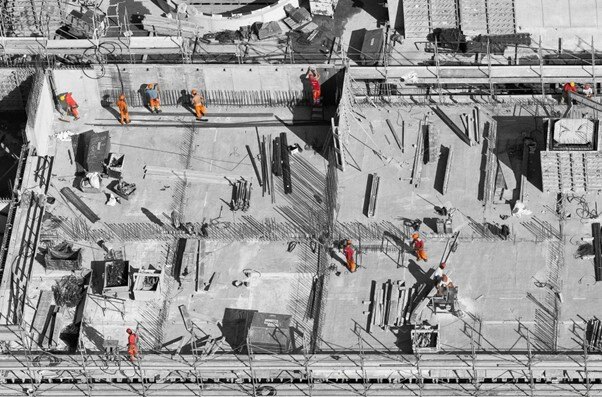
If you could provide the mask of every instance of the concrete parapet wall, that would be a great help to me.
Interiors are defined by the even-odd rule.
[[[43,156],[48,155],[48,146],[49,136],[52,132],[52,126],[54,115],[54,107],[52,95],[48,79],[44,72],[40,71],[36,75],[31,89],[27,106],[27,122],[25,130],[28,141],[35,148],[38,155]]]

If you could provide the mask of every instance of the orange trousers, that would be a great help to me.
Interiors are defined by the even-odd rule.
[[[157,99],[150,99],[149,102],[149,106],[151,110],[151,111],[156,110],[160,110],[160,101],[157,97]]]
[[[356,271],[357,270],[357,266],[353,259],[349,260],[347,260],[347,266],[348,270],[352,273]]]
[[[201,104],[198,104],[194,106],[194,107],[196,115],[197,118],[201,118],[203,116],[207,113],[207,110],[205,106]]]
[[[129,123],[131,122],[130,115],[129,117],[129,112],[120,112],[120,124]]]
[[[79,114],[77,108],[77,107],[72,106],[70,107],[69,108],[69,112],[73,115],[75,119],[77,119],[79,118]]]
[[[417,258],[417,262],[418,261],[422,260],[426,262],[428,260],[428,256],[425,249],[416,249],[415,252]]]
[[[133,361],[138,357],[138,350],[136,345],[134,344],[129,344],[128,347],[128,353],[130,357],[130,360]]]
[[[319,89],[312,91],[313,95],[313,100],[314,104],[318,104],[320,101],[321,94],[321,90]]]

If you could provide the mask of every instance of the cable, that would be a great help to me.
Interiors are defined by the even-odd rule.
[[[580,219],[582,223],[587,223],[588,220],[593,219],[598,217],[599,215],[597,208],[591,210],[588,203],[583,196],[569,195],[571,196],[567,196],[567,202],[571,203],[574,201],[581,207],[576,209],[576,214]]]

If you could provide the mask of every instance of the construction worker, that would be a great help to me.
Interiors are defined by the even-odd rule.
[[[412,244],[411,242],[412,247],[415,251],[416,257],[417,257],[417,261],[423,260],[427,263],[428,257],[425,249],[425,245],[424,242],[420,237],[419,233],[413,233],[411,237],[412,237]]]
[[[125,97],[126,96],[122,93],[119,97],[117,103],[116,103],[119,110],[120,116],[120,124],[123,125],[124,123],[128,123],[128,125],[131,121],[129,114],[128,107]]]
[[[443,273],[443,272],[446,267],[446,263],[444,262],[443,261],[435,271],[434,276],[433,274],[433,279],[436,285],[438,285],[444,274]]]
[[[138,338],[137,334],[132,331],[133,330],[129,328],[125,331],[128,335],[128,343],[127,345],[128,349],[128,353],[132,362],[137,358],[138,358]]]
[[[309,67],[306,76],[307,80],[308,79],[312,89],[312,102],[314,106],[320,105],[321,97],[321,88],[319,80],[320,76],[316,69]]]
[[[585,84],[582,91],[583,95],[584,95],[588,98],[592,98],[593,96],[593,90],[590,84]]]
[[[207,112],[207,110],[205,106],[205,99],[200,95],[196,89],[192,89],[194,90],[191,90],[191,102],[194,108],[197,120],[201,120],[201,119]]]
[[[77,108],[78,108],[78,104],[77,103],[72,96],[72,92],[68,92],[64,95],[63,95],[59,98],[60,100],[65,102],[67,106],[67,111],[73,115],[75,121],[79,119],[79,114]]]
[[[355,252],[353,248],[351,240],[346,240],[343,250],[344,255],[345,255],[347,267],[350,272],[352,273],[356,271],[357,270],[357,266],[355,262],[354,257]]]
[[[448,275],[443,274],[436,287],[437,289],[437,293],[439,296],[443,295],[445,291],[449,289],[454,288],[454,285],[451,279]]]
[[[156,83],[149,83],[146,88],[146,93],[148,100],[148,104],[151,112],[161,113],[160,104],[160,100],[158,90],[157,92],[158,84]]]
[[[577,92],[577,88],[575,82],[572,81],[565,84],[564,83],[563,90],[563,96],[567,104],[569,104],[569,93],[571,92],[575,93]]]

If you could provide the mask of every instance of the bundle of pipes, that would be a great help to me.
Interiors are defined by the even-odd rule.
[[[364,313],[368,315],[367,331],[370,332],[373,325],[381,327],[382,329],[387,330],[392,327],[398,327],[410,324],[410,318],[413,308],[413,302],[416,292],[416,288],[404,288],[404,282],[399,280],[394,282],[390,280],[384,283],[377,289],[377,282],[373,280],[372,284],[370,301],[363,301],[370,304],[370,310]]]
[[[232,197],[230,204],[231,210],[234,211],[241,210],[246,212],[250,208],[250,204],[252,185],[253,184],[244,179],[239,179],[233,184]]]

